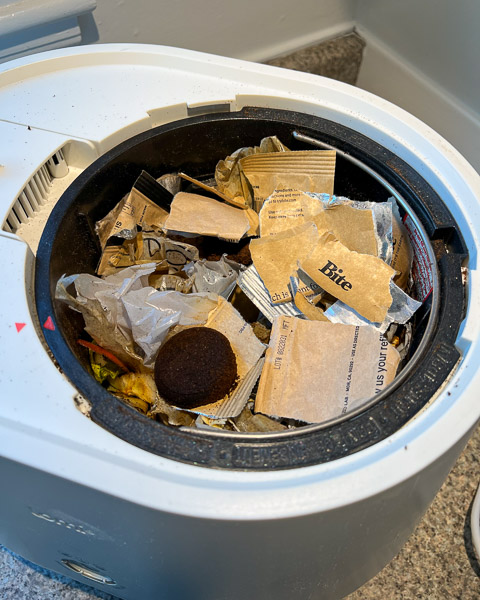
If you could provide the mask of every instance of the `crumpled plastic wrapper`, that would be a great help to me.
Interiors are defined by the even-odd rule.
[[[339,300],[327,309],[324,314],[330,322],[352,325],[365,326],[372,326],[379,330],[380,333],[385,333],[388,328],[392,323],[405,324],[413,315],[422,303],[409,296],[391,280],[390,285],[390,291],[392,298],[392,303],[383,322],[381,323],[374,323],[366,319],[360,315],[354,310]]]
[[[73,308],[83,314],[87,333],[101,346],[111,351],[127,364],[137,369],[140,361],[148,370],[153,367],[157,351],[172,327],[177,324],[182,326],[203,325],[206,321],[211,310],[216,309],[218,296],[214,294],[184,294],[172,291],[160,292],[148,285],[148,275],[155,270],[155,263],[129,267],[104,279],[87,274],[73,275],[61,278],[57,285],[56,298],[65,301]],[[65,290],[71,283],[75,284],[77,298],[72,296]]]
[[[288,148],[275,136],[270,136],[262,139],[259,146],[251,147],[244,147],[237,150],[234,153],[223,160],[219,161],[215,170],[215,178],[219,191],[233,199],[237,197],[244,197],[244,191],[241,180],[239,160],[252,154],[288,151]]]
[[[194,277],[192,276],[188,277],[184,271],[182,271],[176,274],[152,274],[149,279],[150,285],[159,291],[168,291],[170,290],[180,292],[186,294],[191,291],[194,281]]]
[[[181,189],[182,183],[182,179],[178,173],[167,173],[156,179],[158,183],[159,183],[173,195],[177,194]]]
[[[194,292],[213,292],[227,299],[231,296],[235,288],[239,272],[245,268],[243,266],[228,260],[224,254],[219,261],[215,261],[201,260],[194,263],[187,269],[187,273],[193,273],[194,278],[193,289]]]

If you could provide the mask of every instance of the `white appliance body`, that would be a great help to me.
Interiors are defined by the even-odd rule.
[[[1,275],[0,418],[0,542],[29,560],[128,600],[172,599],[239,600],[248,596],[261,599],[342,598],[376,574],[400,549],[434,497],[479,420],[480,302],[478,267],[480,220],[480,178],[464,159],[441,137],[406,112],[364,91],[321,77],[172,48],[118,44],[53,51],[0,66],[0,215],[19,220],[17,234],[3,230],[0,236]],[[34,250],[47,215],[65,187],[93,160],[124,139],[152,127],[204,112],[240,110],[244,105],[288,109],[328,118],[363,133],[410,163],[441,196],[460,228],[469,249],[466,316],[456,342],[463,357],[443,387],[420,414],[392,436],[350,456],[315,466],[266,472],[217,470],[169,460],[141,450],[107,432],[82,414],[79,393],[55,366],[42,342],[42,324],[35,321],[32,298]],[[69,173],[47,183],[34,214],[21,216],[21,194],[35,192],[45,162],[61,150]]]

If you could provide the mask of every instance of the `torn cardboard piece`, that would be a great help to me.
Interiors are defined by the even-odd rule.
[[[274,417],[290,418],[310,423],[319,423],[331,420],[357,408],[370,398],[383,391],[394,378],[400,359],[398,352],[378,331],[370,327],[360,327],[305,320],[286,316],[275,319],[255,402],[255,411]]]
[[[299,190],[310,192],[333,194],[333,189],[335,172],[336,152],[328,150],[309,150],[307,151],[291,151],[278,153],[258,154],[248,156],[240,160],[241,176],[245,183],[243,187],[245,195],[250,188],[253,199],[252,208],[259,213],[264,202],[274,191]]]
[[[165,229],[172,231],[191,233],[216,237],[229,241],[237,242],[250,230],[250,222],[244,210],[230,206],[211,198],[195,194],[180,192],[174,197],[169,215],[164,224]]]
[[[392,303],[392,297],[390,291],[390,282],[395,272],[392,268],[377,257],[351,251],[337,240],[333,234],[327,231],[322,233],[318,242],[313,251],[304,259],[299,260],[299,276],[302,280],[302,271],[323,289],[355,310],[362,316],[372,322],[381,323],[384,319]]]
[[[319,241],[319,232],[313,223],[309,222],[278,234],[251,240],[250,245],[250,251],[255,268],[269,292],[271,303],[276,304],[292,301],[292,296],[289,288],[290,276],[296,274],[297,268],[297,261],[304,261]],[[315,291],[305,285],[305,293],[311,293]]]

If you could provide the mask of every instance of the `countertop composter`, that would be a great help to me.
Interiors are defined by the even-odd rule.
[[[0,541],[25,558],[125,599],[150,599],[341,598],[371,578],[398,552],[436,494],[479,419],[479,300],[477,262],[480,225],[480,179],[473,169],[444,139],[403,110],[362,90],[321,77],[183,50],[163,47],[119,44],[48,52],[0,66],[1,304],[0,421]],[[335,194],[376,201],[396,198],[415,253],[417,283],[424,290],[423,305],[415,321],[410,361],[389,387],[358,410],[328,422],[272,433],[248,433],[169,427],[135,412],[100,386],[88,372],[85,351],[76,342],[80,329],[74,313],[54,300],[55,283],[65,274],[94,271],[99,255],[93,226],[131,187],[143,168],[156,177],[180,168],[196,178],[213,172],[216,162],[238,148],[252,145],[273,134],[292,150],[332,147],[337,151]]]

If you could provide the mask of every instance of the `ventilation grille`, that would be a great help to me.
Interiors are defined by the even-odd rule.
[[[45,203],[48,197],[53,180],[57,177],[62,177],[69,171],[61,148],[47,161],[38,169],[28,182],[14,203],[3,225],[3,230],[12,233],[16,233],[19,227],[28,222],[40,209]]]

